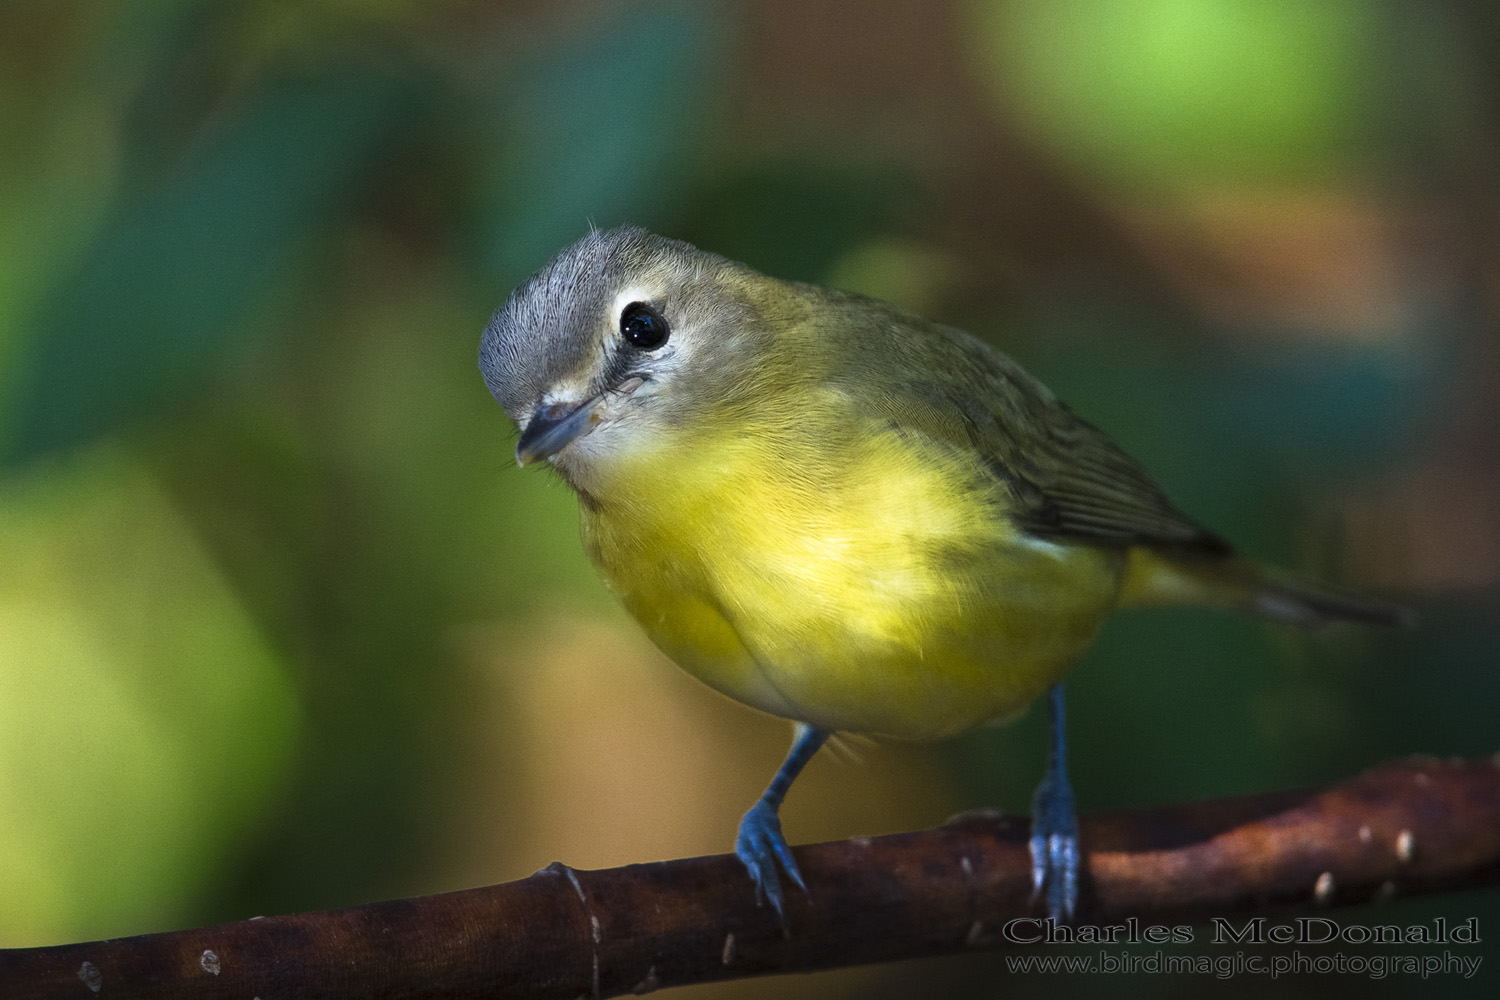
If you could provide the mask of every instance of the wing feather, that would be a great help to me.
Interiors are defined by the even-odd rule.
[[[841,298],[837,312],[847,323],[852,309],[861,310],[865,320],[851,347],[849,389],[895,426],[974,450],[1013,498],[1013,516],[1022,530],[1044,539],[1070,539],[1111,546],[1147,545],[1186,554],[1227,555],[1232,548],[1223,540],[1178,510],[1145,470],[1101,430],[1078,416],[1009,357],[962,331],[932,323],[879,301],[827,292]],[[876,372],[924,373],[923,377],[898,381],[871,377]],[[870,393],[872,383],[882,385],[882,392]],[[877,360],[870,355],[877,350],[887,356]]]

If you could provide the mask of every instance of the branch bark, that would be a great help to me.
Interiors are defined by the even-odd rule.
[[[115,940],[0,952],[0,995],[34,998],[285,998],[547,998],[604,997],[711,980],[820,969],[1001,946],[1000,926],[1015,918],[1040,918],[1030,899],[1026,820],[967,813],[938,828],[916,833],[811,845],[795,850],[810,891],[789,894],[789,936],[769,911],[755,907],[749,882],[734,856],[722,855],[583,872],[558,863],[516,882],[447,894]],[[1087,866],[1078,923],[1106,926],[1136,916],[1142,924],[1177,924],[1288,907],[1344,905],[1500,882],[1500,759],[1413,759],[1387,764],[1333,787],[1083,817],[1081,831]]]

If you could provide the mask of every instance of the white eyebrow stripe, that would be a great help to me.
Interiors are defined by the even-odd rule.
[[[650,302],[659,300],[662,296],[661,290],[642,285],[630,285],[621,290],[616,296],[613,302],[611,314],[612,319],[616,324],[620,315],[625,307],[634,302]]]

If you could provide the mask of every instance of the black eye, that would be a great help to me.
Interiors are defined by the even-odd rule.
[[[620,321],[621,334],[628,343],[637,348],[644,350],[650,350],[660,347],[668,339],[670,328],[665,318],[656,310],[645,303],[637,302],[627,305],[622,311]]]

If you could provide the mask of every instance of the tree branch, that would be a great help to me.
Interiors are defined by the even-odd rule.
[[[619,995],[673,985],[958,952],[1001,945],[999,929],[1008,919],[1040,917],[1029,897],[1028,823],[1022,819],[966,814],[935,830],[806,846],[795,851],[810,891],[788,896],[791,935],[784,935],[773,914],[754,905],[749,881],[734,856],[721,855],[585,872],[558,863],[516,882],[435,896],[109,941],[0,951],[0,994],[33,998],[201,998],[566,998]],[[1135,916],[1144,924],[1176,924],[1285,906],[1350,904],[1500,882],[1500,758],[1449,762],[1416,758],[1382,766],[1327,790],[1280,793],[1084,817],[1081,826],[1087,866],[1078,923],[1106,925]]]

